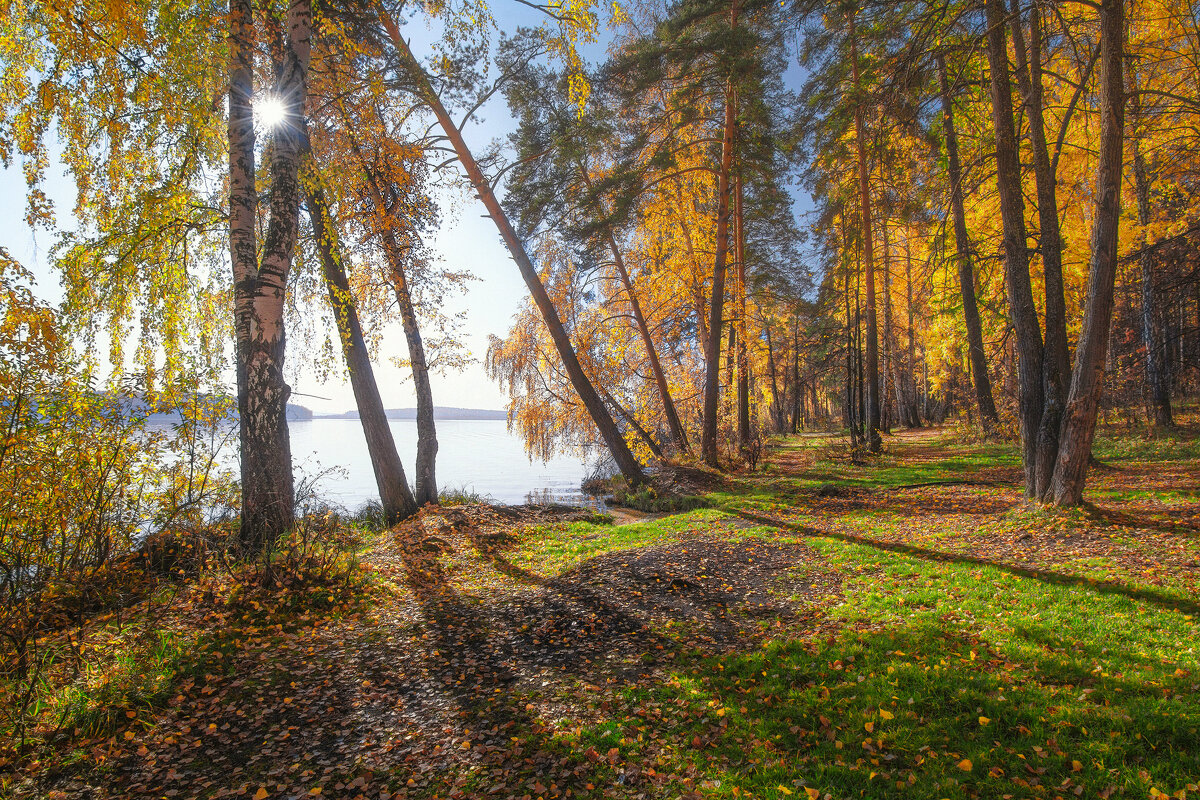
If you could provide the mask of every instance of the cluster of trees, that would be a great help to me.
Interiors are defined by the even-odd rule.
[[[986,429],[1019,433],[1026,470],[1026,495],[1034,501],[1078,504],[1106,379],[1125,389],[1109,398],[1133,406],[1144,401],[1152,425],[1171,425],[1171,395],[1194,391],[1196,334],[1200,323],[1192,252],[1196,242],[1195,92],[1185,88],[1196,78],[1199,11],[1194,4],[1170,2],[1043,3],[1036,0],[989,0],[979,3],[923,3],[842,9],[840,24],[831,24],[827,7],[810,17],[811,93],[821,107],[808,134],[817,157],[816,190],[824,201],[823,232],[836,261],[825,282],[830,309],[842,297],[844,321],[865,314],[865,332],[851,322],[844,412],[872,449],[879,445],[874,430],[889,423],[888,398],[895,399],[894,421],[919,422],[914,385],[941,395],[934,417],[957,405],[973,414]],[[908,309],[907,331],[891,314],[897,306]],[[873,289],[878,270],[885,274],[882,298]],[[880,345],[887,355],[881,372],[876,353]],[[913,305],[927,324],[913,326]],[[883,305],[883,333],[874,320]]]
[[[666,7],[634,6],[614,35],[608,59],[593,72],[589,104],[578,112],[569,100],[569,76],[542,70],[519,77],[508,96],[520,124],[507,204],[526,238],[537,241],[583,357],[641,458],[691,454],[716,467],[751,451],[758,434],[839,420],[862,449],[879,452],[885,431],[966,414],[990,434],[1020,437],[1030,500],[1070,505],[1080,502],[1101,403],[1146,407],[1152,425],[1171,425],[1171,398],[1194,391],[1200,324],[1196,271],[1196,110],[1200,9],[1183,2],[796,2],[788,4],[687,0]],[[538,452],[581,435],[589,421],[563,401],[571,393],[530,307],[507,338],[494,340],[488,366],[510,388],[516,422]],[[818,205],[803,233],[793,224],[791,178],[802,181]],[[781,78],[796,60],[804,72],[798,97]]]
[[[431,185],[448,168],[468,183],[492,219],[530,293],[510,332],[491,341],[485,366],[511,395],[510,420],[535,455],[599,441],[631,482],[643,481],[653,460],[696,457],[719,469],[755,454],[763,434],[840,423],[865,450],[879,451],[886,431],[966,413],[990,433],[1020,435],[1031,500],[1078,504],[1107,375],[1119,403],[1144,401],[1154,425],[1171,425],[1172,398],[1194,390],[1200,345],[1200,295],[1196,276],[1200,9],[1179,0],[856,2],[700,0],[616,5],[602,63],[585,64],[578,47],[599,37],[600,19],[585,2],[539,6],[545,24],[493,42],[487,6],[473,2],[408,5],[384,0],[198,3],[186,0],[75,4],[9,2],[0,37],[0,155],[23,160],[31,225],[53,220],[41,185],[56,142],[78,188],[77,229],[55,250],[67,295],[60,321],[69,337],[107,341],[115,364],[134,338],[133,359],[151,384],[194,370],[235,373],[240,436],[242,542],[258,549],[291,527],[295,504],[287,421],[286,331],[327,319],[355,395],[387,519],[396,521],[437,498],[431,369],[462,358],[439,300],[468,277],[436,266],[424,241],[440,220]],[[401,322],[417,395],[419,442],[411,488],[386,421],[371,363],[381,324],[394,314]],[[517,123],[507,153],[473,154],[461,132],[476,110],[502,93]],[[403,24],[417,16],[436,31],[428,60],[415,54]],[[794,210],[801,182],[817,204],[803,228]]]

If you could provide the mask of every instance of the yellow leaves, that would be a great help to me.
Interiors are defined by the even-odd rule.
[[[965,772],[969,772],[973,770],[973,765],[970,759],[965,758],[961,760],[955,765],[960,769]]]
[[[865,730],[869,733],[874,732],[874,722],[869,721],[864,724]]]
[[[269,794],[265,788],[266,787],[260,787],[254,795],[252,800],[266,800],[269,796]]]
[[[985,716],[980,716],[978,719],[980,726],[985,726],[990,725],[991,719]]]
[[[885,720],[890,720],[894,718],[894,714],[891,712],[881,708],[879,713],[881,718]]]
[[[1083,765],[1080,761],[1076,760],[1072,760],[1071,765],[1073,772],[1079,772],[1083,770]]]
[[[817,789],[810,787],[805,787],[805,792],[809,800],[816,800],[820,797],[820,793]]]

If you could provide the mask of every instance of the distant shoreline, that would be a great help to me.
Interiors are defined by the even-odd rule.
[[[503,410],[444,407],[437,406],[434,410],[434,420],[507,420],[507,413]],[[416,420],[416,408],[397,408],[385,410],[386,418],[394,420]],[[356,409],[335,414],[313,414],[311,419],[358,419],[359,415]]]

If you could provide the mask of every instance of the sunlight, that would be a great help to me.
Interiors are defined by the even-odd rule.
[[[267,95],[256,101],[254,110],[257,128],[273,129],[279,126],[285,119],[287,115],[287,109],[282,99],[274,95]]]

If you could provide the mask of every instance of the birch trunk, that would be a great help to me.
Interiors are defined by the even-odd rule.
[[[301,192],[299,176],[301,122],[306,100],[310,42],[311,10],[307,0],[295,0],[287,12],[288,46],[278,79],[278,92],[286,112],[276,131],[270,167],[271,179],[270,216],[260,262],[256,254],[255,220],[256,200],[252,91],[254,35],[253,10],[247,0],[231,0],[229,64],[230,247],[235,291],[235,324],[242,486],[240,541],[250,551],[263,549],[288,531],[294,522],[295,498],[286,410],[290,389],[283,377],[285,351],[284,300],[298,233]]]

